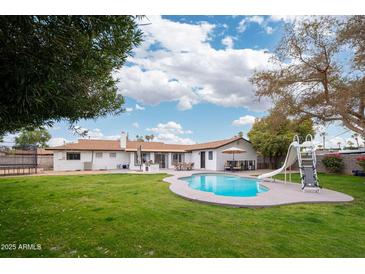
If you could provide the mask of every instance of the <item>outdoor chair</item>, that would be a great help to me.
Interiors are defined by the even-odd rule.
[[[233,166],[233,170],[238,171],[242,170],[241,169],[241,166],[240,161],[236,161],[236,165]]]
[[[229,162],[227,161],[224,165],[224,169],[227,170],[231,170],[231,166]]]

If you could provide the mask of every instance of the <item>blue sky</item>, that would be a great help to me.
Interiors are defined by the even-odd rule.
[[[149,25],[143,26],[145,40],[121,70],[115,73],[114,77],[119,79],[118,89],[125,97],[127,111],[121,115],[78,122],[80,127],[89,129],[91,138],[117,139],[121,131],[127,131],[131,139],[137,135],[155,134],[156,140],[170,143],[196,143],[232,137],[240,130],[246,135],[256,117],[263,117],[270,106],[269,100],[258,102],[248,78],[255,69],[266,69],[269,65],[268,60],[280,39],[285,22],[290,21],[294,17],[276,16],[147,16]],[[74,141],[78,138],[69,129],[68,122],[62,122],[49,129],[52,136],[51,145],[58,145],[64,142]],[[328,136],[332,137],[346,130],[340,127],[332,126],[328,130]],[[349,137],[350,133],[336,137],[335,143],[341,138]],[[14,136],[8,136],[8,140]]]

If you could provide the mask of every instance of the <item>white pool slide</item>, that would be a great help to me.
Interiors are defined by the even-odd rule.
[[[289,145],[288,153],[287,153],[285,161],[282,167],[278,169],[268,173],[263,174],[258,176],[258,179],[263,179],[267,178],[272,177],[282,172],[286,169],[293,165],[297,160],[298,158],[298,152],[299,144],[296,140]]]

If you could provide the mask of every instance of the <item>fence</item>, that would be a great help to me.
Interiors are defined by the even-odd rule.
[[[13,149],[8,147],[0,147],[0,175],[6,176],[7,175],[15,175],[30,174],[37,173],[38,164],[38,160],[37,149],[35,146],[23,146],[25,147]]]
[[[359,170],[363,169],[357,164],[357,162],[356,158],[360,156],[365,156],[365,153],[359,154],[361,153],[355,153],[351,154],[340,154],[343,159],[344,166],[341,172],[341,173],[345,174],[350,175],[352,174],[352,170]],[[328,172],[322,162],[323,158],[327,155],[323,154],[325,155],[317,155],[317,170],[320,172]]]

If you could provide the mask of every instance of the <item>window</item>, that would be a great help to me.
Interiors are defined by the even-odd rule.
[[[213,160],[213,151],[209,151],[208,155],[208,159],[211,160]]]
[[[116,158],[116,152],[111,152],[113,153],[109,153],[109,157],[112,158]]]
[[[95,155],[96,158],[102,158],[103,157],[103,153],[101,152],[96,152]]]
[[[67,160],[80,160],[80,153],[78,152],[67,152]]]
[[[149,161],[150,159],[150,153],[143,153],[142,151],[142,163],[145,163]],[[138,161],[138,157],[137,152],[135,152],[134,163],[135,165],[139,165]]]
[[[184,162],[184,154],[182,153],[173,153],[172,156],[172,163],[175,164]]]

